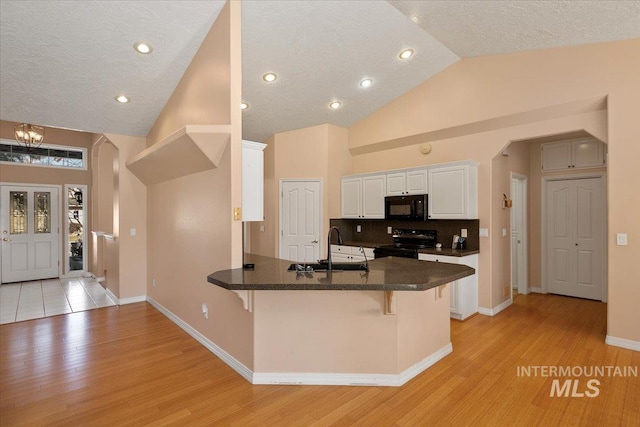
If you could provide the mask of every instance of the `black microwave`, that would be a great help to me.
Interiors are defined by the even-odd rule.
[[[390,220],[399,220],[426,221],[428,218],[428,194],[422,194],[420,195],[392,196],[385,197],[385,219]]]

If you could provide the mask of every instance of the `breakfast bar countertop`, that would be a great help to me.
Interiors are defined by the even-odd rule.
[[[288,270],[292,261],[250,254],[245,254],[244,263],[254,263],[254,269],[245,269],[241,268],[217,271],[207,277],[208,282],[229,290],[366,290],[389,291],[424,291],[475,274],[475,269],[465,265],[423,261],[407,258],[391,257],[369,260],[369,271],[318,271],[311,273],[300,273]]]

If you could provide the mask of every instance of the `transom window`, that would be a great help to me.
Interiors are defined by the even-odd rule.
[[[79,169],[87,169],[87,150],[80,147],[76,147],[52,145],[43,145],[37,148],[28,148],[13,141],[5,139],[0,139],[0,163],[5,163],[62,168]]]

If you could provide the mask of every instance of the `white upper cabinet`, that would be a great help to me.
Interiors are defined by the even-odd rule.
[[[467,161],[440,165],[433,165],[428,170],[428,207],[429,219],[478,219],[477,206],[477,162]]]
[[[341,214],[342,218],[364,218],[377,219],[384,218],[384,199],[386,192],[386,175],[365,175],[363,176],[353,176],[342,178],[341,183]]]
[[[242,140],[242,221],[264,221],[264,215],[263,210],[264,200],[264,155],[263,151],[267,145],[261,143]]]
[[[605,144],[593,138],[587,138],[578,140],[547,143],[542,144],[542,170],[547,171],[564,170],[578,168],[600,167],[605,165]]]
[[[423,194],[427,193],[427,168],[423,169],[390,173],[386,174],[386,196],[397,196],[415,194]]]

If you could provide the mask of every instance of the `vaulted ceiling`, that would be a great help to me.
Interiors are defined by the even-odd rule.
[[[348,127],[462,58],[640,37],[640,1],[416,1],[244,0],[242,4],[243,64],[243,100],[250,104],[243,114],[243,139],[262,141],[274,133],[324,123]],[[225,2],[218,0],[182,1],[0,1],[0,119],[95,132],[146,136]],[[151,55],[140,55],[133,50],[133,43],[144,40],[154,46]],[[404,61],[397,56],[405,48],[413,49],[414,55]],[[124,92],[132,101],[119,105],[113,98]],[[269,84],[261,78],[270,71],[279,77]],[[341,101],[339,110],[328,108],[331,101]],[[373,83],[365,89],[359,83],[368,77]]]

